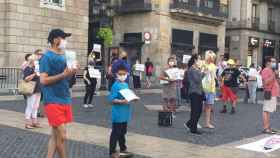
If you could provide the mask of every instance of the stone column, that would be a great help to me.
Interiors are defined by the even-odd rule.
[[[198,52],[199,50],[199,31],[197,30],[196,29],[193,33],[193,44],[195,47],[193,51],[194,54],[200,53]]]

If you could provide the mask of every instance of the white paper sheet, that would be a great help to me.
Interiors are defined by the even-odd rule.
[[[191,57],[190,55],[183,55],[183,63],[186,64],[188,63]]]
[[[97,79],[101,78],[101,73],[98,69],[90,68],[88,69],[89,73],[89,76],[92,78],[99,78]]]
[[[170,79],[173,80],[183,80],[184,76],[184,70],[183,70],[176,68],[173,68],[169,69],[165,71]]]
[[[137,96],[136,95],[132,90],[128,89],[124,89],[120,91],[120,94],[129,102],[134,101],[132,100],[137,100],[140,98]]]
[[[280,135],[277,135],[273,136],[267,137],[252,143],[246,144],[239,146],[236,147],[236,148],[248,150],[257,152],[268,153],[279,149],[280,147]],[[264,147],[268,145],[272,147],[273,148],[269,150],[265,150],[265,148]],[[272,140],[272,145],[270,144],[271,142]]]
[[[68,50],[67,51],[66,49],[65,54],[67,65],[67,67],[71,69],[73,68],[77,68],[77,61],[76,52]]]
[[[165,71],[169,78],[169,79],[173,80],[177,80],[178,78],[179,73],[179,69],[177,68],[171,68]]]
[[[144,72],[145,70],[145,65],[143,64],[135,64],[135,70]]]

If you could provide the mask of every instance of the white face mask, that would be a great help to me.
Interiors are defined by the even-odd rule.
[[[61,40],[59,45],[58,48],[62,50],[65,50],[66,49],[67,41],[68,40]]]
[[[127,74],[125,75],[117,75],[118,80],[122,82],[124,82],[127,78],[128,75]]]

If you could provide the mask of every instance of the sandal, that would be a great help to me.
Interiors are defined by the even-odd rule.
[[[27,124],[25,126],[26,129],[34,129],[33,125]]]
[[[264,129],[262,133],[267,134],[276,134],[276,132],[274,130],[270,129]]]
[[[42,126],[38,123],[36,123],[32,125],[34,128],[42,128]]]
[[[207,126],[204,127],[210,129],[215,129],[215,126],[211,125],[207,125]]]

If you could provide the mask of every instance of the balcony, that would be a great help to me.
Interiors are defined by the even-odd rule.
[[[117,14],[121,14],[134,13],[144,12],[148,12],[152,11],[152,4],[151,0],[121,0],[121,3],[115,7],[115,10]]]
[[[260,18],[256,17],[253,17],[251,23],[252,21],[252,28],[258,30],[259,30],[260,24]]]
[[[252,20],[248,20],[234,21],[227,21],[227,29],[231,30],[242,29],[252,30],[256,31],[269,32],[276,33],[276,29],[275,28],[276,26],[275,21],[269,20],[267,23],[267,24],[260,23],[260,18],[256,17],[257,18],[252,18]]]
[[[205,6],[204,3],[202,3],[198,4],[197,0],[190,0],[186,2],[187,1],[177,0],[173,0],[171,4],[170,5],[170,9],[171,13],[179,13],[197,15],[212,18],[224,19],[226,18],[228,14],[227,15],[228,6],[221,4],[219,4],[219,1],[214,1],[214,2],[213,6]]]
[[[275,21],[269,20],[268,23],[268,31],[273,32],[275,32]]]

